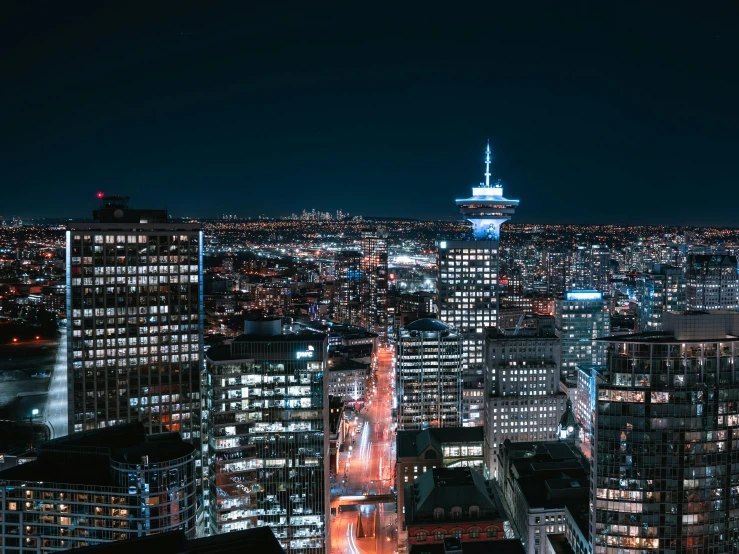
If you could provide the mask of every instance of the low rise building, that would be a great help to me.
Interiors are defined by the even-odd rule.
[[[506,517],[501,502],[481,473],[469,468],[445,468],[437,467],[420,475],[414,482],[405,485],[405,524],[409,545],[432,543],[441,543],[447,536],[459,539],[462,543],[480,540],[503,539]]]
[[[520,540],[516,539],[484,540],[472,542],[464,542],[453,537],[447,537],[441,543],[425,544],[415,544],[410,547],[409,554],[526,554]]]
[[[432,428],[421,430],[398,431],[396,441],[396,454],[395,477],[399,518],[398,523],[400,543],[403,543],[407,534],[404,530],[405,484],[412,483],[419,476],[435,468],[444,467],[470,467],[484,473],[483,445],[484,441],[484,430],[480,427],[451,427],[447,428]]]
[[[360,406],[364,404],[366,392],[366,385],[370,370],[369,364],[362,363],[339,356],[335,356],[328,359],[328,394],[340,398],[346,403],[354,407]]]
[[[581,504],[589,505],[589,466],[587,460],[568,442],[524,442],[514,443],[506,440],[499,454],[499,473],[498,480],[511,515],[513,525],[520,537],[528,554],[547,554],[546,535],[566,532],[565,513],[567,505]]]
[[[46,552],[78,548],[152,534],[180,530],[188,538],[194,538],[196,531],[196,463],[199,453],[192,444],[183,442],[178,432],[147,436],[141,422],[77,433],[39,445],[37,459],[0,472],[0,537],[3,554],[18,554],[22,552]]]

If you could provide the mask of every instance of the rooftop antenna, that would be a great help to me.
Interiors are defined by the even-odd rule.
[[[488,139],[487,143],[485,164],[486,162],[485,183],[485,187],[488,188],[490,187],[490,178],[491,174],[490,171],[491,157],[491,153],[490,144]]]

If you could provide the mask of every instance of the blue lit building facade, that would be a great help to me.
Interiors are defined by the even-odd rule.
[[[603,365],[605,361],[605,346],[595,339],[610,335],[610,315],[608,307],[600,291],[590,290],[573,290],[565,293],[564,298],[558,299],[555,308],[555,327],[557,335],[561,341],[561,376],[567,380],[576,381],[577,365]]]
[[[437,279],[439,316],[442,321],[458,330],[463,338],[463,370],[468,378],[483,377],[484,357],[484,328],[498,326],[499,304],[499,260],[500,226],[512,217],[520,201],[504,198],[501,182],[490,184],[491,151],[487,145],[485,183],[473,188],[471,197],[455,200],[463,217],[472,224],[472,237],[468,240],[439,240],[437,244],[437,259],[438,275]]]

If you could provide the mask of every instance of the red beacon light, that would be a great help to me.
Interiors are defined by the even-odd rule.
[[[104,193],[102,192],[98,192],[96,196],[97,196],[98,199],[102,199],[104,197]]]

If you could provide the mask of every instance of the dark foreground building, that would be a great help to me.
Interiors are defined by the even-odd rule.
[[[284,554],[284,551],[272,532],[267,526],[230,533],[223,535],[193,539],[189,539],[183,532],[174,532],[148,536],[143,538],[72,550],[70,554],[74,553],[85,554],[129,554],[137,552],[150,552],[158,554],[241,554],[245,552],[250,552],[256,554]]]
[[[598,383],[595,413],[591,500],[593,504],[591,538],[594,554],[681,553],[720,554],[739,551],[739,353],[739,312],[665,312],[662,331],[606,338],[608,367],[603,381]]]
[[[0,549],[4,554],[45,553],[179,530],[188,538],[194,538],[196,530],[196,487],[195,464],[199,454],[192,445],[183,441],[177,432],[147,436],[141,422],[79,433],[44,443],[39,447],[37,460],[0,472]]]

